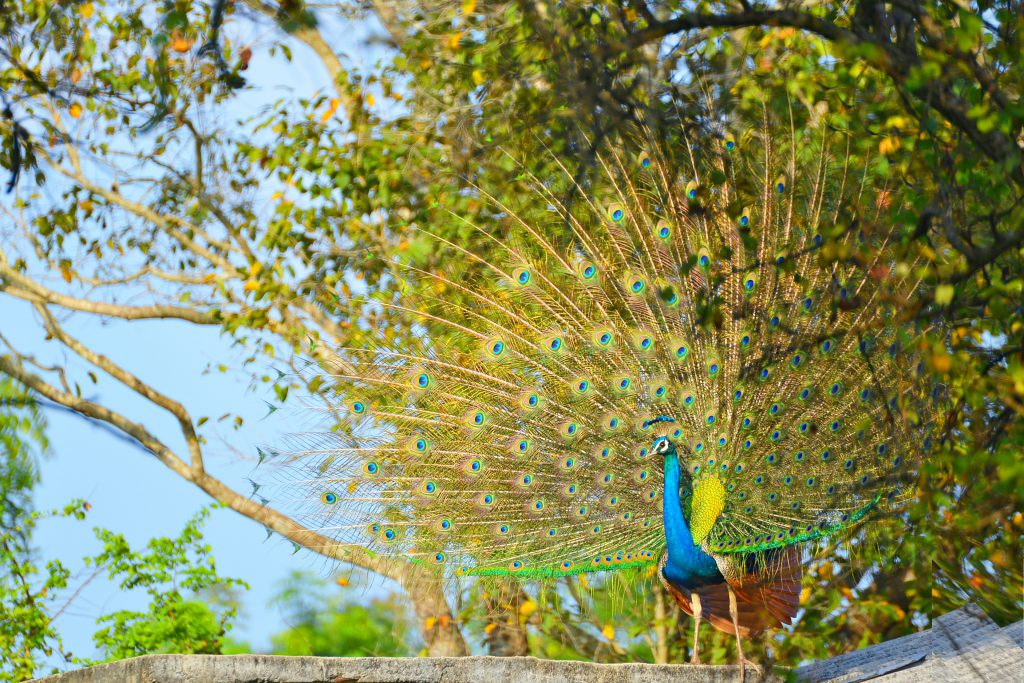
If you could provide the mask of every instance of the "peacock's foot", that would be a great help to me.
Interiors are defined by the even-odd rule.
[[[699,656],[695,653],[691,656],[690,663],[692,665],[700,665],[701,663]]]
[[[750,660],[741,657],[737,664],[740,666],[740,681],[745,681],[745,674],[747,669],[751,669],[757,673],[757,679],[762,680],[764,676],[764,671],[761,666]]]

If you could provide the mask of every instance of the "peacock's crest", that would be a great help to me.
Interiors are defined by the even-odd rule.
[[[302,521],[331,538],[460,574],[537,578],[656,564],[665,544],[662,520],[662,463],[651,450],[657,436],[675,443],[688,476],[682,500],[696,540],[716,555],[743,554],[785,546],[845,530],[873,510],[885,510],[910,494],[917,462],[930,444],[934,395],[920,380],[912,327],[901,322],[900,308],[916,287],[912,268],[888,262],[881,214],[860,213],[878,188],[866,173],[847,167],[843,140],[819,127],[769,144],[766,130],[721,135],[687,147],[674,159],[650,152],[608,154],[600,159],[600,181],[570,207],[553,187],[527,177],[526,208],[519,210],[490,197],[499,215],[494,225],[471,226],[494,242],[487,259],[452,241],[432,236],[447,272],[428,272],[408,263],[400,268],[416,293],[372,303],[408,313],[418,325],[405,344],[342,349],[329,383],[339,424],[324,433],[295,437],[281,472],[280,502]]]

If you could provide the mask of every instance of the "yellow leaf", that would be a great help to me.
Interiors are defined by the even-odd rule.
[[[326,124],[331,118],[334,113],[330,110],[326,110],[321,117],[321,124]]]
[[[329,103],[329,107],[332,112],[336,111],[340,104],[340,100],[337,98],[332,98]]]
[[[637,19],[637,13],[635,9],[631,7],[627,7],[625,11],[625,17],[627,21],[631,22],[635,22]]]
[[[854,599],[854,595],[849,587],[844,586],[840,588],[840,591],[845,598],[852,601]]]
[[[258,289],[259,285],[257,281],[250,279],[245,282],[244,287],[244,291],[251,292]]]
[[[949,372],[952,368],[952,357],[948,354],[944,352],[937,352],[931,356],[931,364],[936,371],[944,374]]]
[[[374,106],[375,102],[375,98],[374,98],[373,94],[367,94],[365,98],[366,104],[371,107]]]
[[[532,600],[527,600],[520,605],[519,612],[522,616],[527,617],[534,613],[537,609],[537,603]]]
[[[274,192],[271,197],[271,200],[279,200],[283,199],[284,196],[282,192],[278,191],[279,192]]]
[[[941,592],[937,589],[933,587],[931,591],[931,594],[933,598],[941,598],[942,596]]]
[[[72,272],[70,266],[71,265],[63,264],[60,267],[62,277],[66,283],[70,283],[72,279]]]
[[[82,111],[82,106],[77,102],[72,104],[69,108],[69,115],[73,118],[77,119],[80,118]]]
[[[901,140],[897,137],[891,136],[882,140],[879,144],[879,152],[883,155],[890,155],[901,147]]]
[[[478,69],[474,69],[471,74],[472,79],[475,85],[479,85],[483,84],[485,80],[485,76],[482,70]]]
[[[70,78],[73,83],[77,84],[80,80],[82,75],[80,69],[74,68],[71,73]]]
[[[339,586],[346,587],[350,585],[350,579],[346,576],[339,576],[336,581]]]
[[[462,32],[457,32],[450,35],[447,40],[447,46],[452,50],[456,50],[459,46],[462,36]]]
[[[470,15],[474,13],[477,5],[477,0],[463,0],[461,8],[463,15]]]
[[[497,624],[495,623],[490,623],[485,626],[484,630],[486,634],[490,634],[497,628]]]
[[[424,629],[427,630],[433,629],[437,623],[437,617],[429,617],[424,620]]]
[[[254,261],[250,266],[248,270],[250,276],[254,276],[258,274],[262,269],[262,265],[258,262]]]
[[[581,574],[579,577],[579,581],[581,585],[585,588],[589,588],[589,581],[586,575]]]
[[[602,630],[602,634],[610,641],[614,640],[615,636],[615,627],[611,624],[606,624]]]
[[[799,604],[804,604],[808,601],[811,594],[811,587],[804,587],[801,591],[799,598]]]
[[[93,2],[88,2],[81,5],[79,10],[80,14],[84,19],[88,19],[92,17],[94,13],[95,8]]]
[[[947,305],[952,302],[955,291],[955,286],[948,284],[943,284],[936,287],[935,294],[935,303],[939,305]]]

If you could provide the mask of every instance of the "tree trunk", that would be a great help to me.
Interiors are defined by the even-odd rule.
[[[401,583],[412,603],[427,648],[431,657],[454,656],[465,656],[469,654],[467,645],[462,635],[457,621],[453,615],[439,578],[412,569]]]

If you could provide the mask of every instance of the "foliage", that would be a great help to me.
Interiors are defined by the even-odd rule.
[[[409,619],[403,602],[395,595],[368,600],[360,596],[346,596],[313,573],[296,571],[286,579],[272,602],[280,611],[288,628],[271,636],[272,654],[291,655],[337,656],[407,656],[414,652],[412,637],[415,630]],[[336,584],[344,586],[349,582],[343,576]]]
[[[204,591],[247,586],[241,579],[219,577],[210,545],[203,542],[201,526],[210,514],[208,507],[188,521],[178,538],[155,538],[148,541],[144,552],[133,550],[123,536],[107,530],[97,529],[96,536],[103,544],[103,551],[85,561],[87,567],[101,567],[125,592],[141,588],[150,597],[147,611],[121,610],[101,617],[97,624],[105,626],[94,634],[94,641],[110,660],[155,653],[220,654],[223,639],[237,613],[235,606],[229,606],[218,615],[200,599]]]
[[[58,607],[60,592],[68,586],[71,572],[59,559],[49,560],[43,565],[35,557],[29,544],[33,531],[41,520],[50,517],[83,519],[86,511],[85,503],[77,502],[50,513],[26,512],[11,526],[0,527],[0,611],[4,616],[0,623],[0,681],[18,682],[33,678],[41,663],[43,657],[59,656],[66,663],[76,662],[72,654],[65,650],[53,620],[64,608]]]
[[[83,586],[104,572],[125,591],[143,589],[150,599],[145,611],[122,610],[100,617],[94,641],[106,656],[102,661],[153,653],[220,653],[236,611],[231,605],[217,613],[202,599],[206,592],[247,585],[242,581],[218,576],[209,545],[203,543],[201,526],[210,513],[205,509],[188,521],[179,538],[151,538],[144,551],[133,550],[122,535],[100,528],[94,530],[104,549],[82,561],[90,576],[83,580],[60,559],[48,559],[44,566],[26,541],[41,520],[49,518],[84,520],[90,504],[78,501],[54,512],[23,514],[14,526],[0,531],[0,567],[0,608],[6,617],[0,624],[0,681],[19,681],[32,678],[45,661],[58,657],[66,664],[97,664],[66,651],[54,621],[73,604]]]
[[[326,9],[295,3],[70,3],[23,0],[7,4],[0,25],[5,58],[0,81],[11,114],[0,122],[3,167],[20,176],[0,259],[0,291],[33,303],[51,342],[91,363],[89,372],[67,378],[12,347],[0,356],[0,368],[55,402],[111,424],[149,448],[173,472],[292,541],[406,582],[412,571],[381,566],[352,548],[330,548],[261,502],[226,487],[204,470],[203,445],[219,424],[240,424],[240,418],[197,416],[69,335],[52,311],[135,319],[162,318],[221,328],[235,339],[248,367],[269,356],[296,365],[301,354],[328,368],[346,361],[339,348],[362,345],[372,333],[398,345],[418,343],[405,318],[376,304],[417,290],[390,272],[391,259],[470,276],[474,263],[438,263],[421,229],[485,255],[502,233],[503,214],[483,194],[544,219],[543,201],[516,195],[515,175],[534,174],[568,202],[580,200],[567,176],[588,192],[600,181],[592,152],[653,137],[672,149],[740,108],[787,105],[849,134],[856,163],[890,178],[888,193],[876,197],[886,220],[901,227],[904,239],[892,246],[894,270],[923,258],[925,285],[907,315],[921,324],[926,370],[945,383],[952,398],[948,433],[922,474],[920,504],[851,548],[821,548],[805,579],[806,609],[794,634],[782,634],[772,646],[786,662],[833,653],[914,630],[921,621],[973,599],[1003,623],[1020,616],[1023,519],[1021,515],[1024,380],[1021,246],[1024,242],[1021,162],[1022,18],[1010,0],[979,0],[960,5],[920,0],[894,6],[871,2],[794,4],[601,0],[590,2],[340,3],[338,19],[355,22],[371,11],[385,29],[377,65],[363,73],[332,48]],[[615,583],[599,579],[575,601],[568,586],[525,586],[526,598],[488,603],[495,593],[471,592],[462,614],[473,637],[530,632],[530,649],[554,656],[595,656],[611,608],[618,614],[609,659],[646,658],[638,643],[650,637],[649,657],[676,656],[660,645],[686,623],[673,610],[654,618],[647,603],[619,597]],[[176,417],[187,448],[179,453],[128,417],[82,398],[81,384],[122,382]],[[334,91],[297,93],[263,107],[252,107],[241,75],[260,85],[247,66],[274,54],[295,70],[319,59]],[[432,652],[465,652],[454,615],[435,586],[409,593]],[[322,391],[317,375],[255,374],[282,402],[300,388]],[[836,223],[835,230],[872,229],[860,215]],[[270,38],[250,45],[240,42],[254,23]],[[727,656],[728,641],[715,633],[715,659]]]

